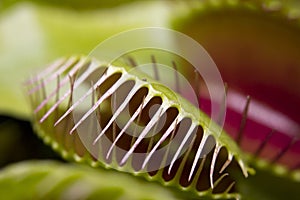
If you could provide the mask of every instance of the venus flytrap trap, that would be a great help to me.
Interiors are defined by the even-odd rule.
[[[232,171],[238,171],[247,177],[249,169],[246,165],[242,154],[234,142],[223,131],[219,138],[208,126],[210,120],[208,116],[174,92],[142,72],[131,71],[132,67],[124,65],[107,65],[82,56],[76,56],[57,61],[39,75],[28,81],[28,92],[34,112],[34,127],[39,135],[65,158],[81,162],[86,162],[93,166],[101,166],[131,173],[170,186],[202,196],[210,196],[214,198],[240,198],[235,188],[235,178],[231,175]],[[89,87],[74,102],[76,92],[85,81]],[[130,116],[125,115],[127,110]],[[124,114],[127,118],[121,118]],[[89,66],[93,66],[91,71]]]
[[[174,59],[162,56],[174,70],[161,72],[160,57],[155,53],[143,53],[136,56],[151,59],[150,68],[152,75],[139,69],[136,57],[127,57],[124,62],[110,63],[107,58],[100,54],[95,58],[80,56],[65,57],[55,62],[43,72],[31,78],[26,85],[33,113],[33,125],[38,135],[66,159],[87,164],[96,167],[111,168],[163,184],[166,191],[173,187],[177,191],[181,199],[193,198],[250,199],[292,199],[300,195],[298,191],[300,178],[299,167],[299,118],[297,106],[299,101],[298,81],[299,73],[299,4],[295,1],[259,0],[255,1],[227,0],[207,0],[170,3],[170,10],[177,15],[170,15],[171,26],[193,37],[207,49],[212,56],[228,86],[226,98],[228,104],[224,128],[236,141],[228,137],[223,129],[221,134],[217,133],[220,128],[217,124],[209,125],[212,119],[203,112],[210,113],[206,95],[203,91],[200,75]],[[54,190],[48,191],[49,198],[72,198],[61,182],[50,181]],[[191,91],[178,79],[180,72],[193,81],[192,87],[196,92],[197,101],[190,98]],[[73,46],[78,44],[71,39],[62,39],[66,31],[49,36],[70,48],[74,52]],[[0,176],[0,183],[15,182],[16,176],[7,177],[5,169]],[[56,19],[46,17],[43,23],[57,28]],[[249,164],[256,169],[257,175],[246,177]],[[25,174],[29,175],[34,162],[23,168]],[[54,177],[53,169],[59,165],[49,167],[49,180]],[[60,177],[62,182],[73,183],[72,178]],[[107,198],[113,198],[114,190],[109,190]],[[65,50],[56,49],[54,55],[61,54]],[[119,43],[119,50],[130,44]],[[67,31],[80,34],[76,30],[69,27]],[[88,192],[82,198],[95,197]],[[44,16],[58,15],[51,13],[43,12]],[[172,44],[180,44],[179,40],[173,40]],[[99,179],[104,176],[105,171],[101,171]],[[153,199],[162,199],[154,194]],[[34,181],[33,188],[40,183]],[[100,188],[100,192],[97,196],[104,196]],[[38,173],[38,167],[31,174]],[[106,34],[111,31],[108,25]],[[153,36],[145,38],[153,40]],[[128,43],[140,38],[136,37]],[[37,166],[44,166],[41,162]],[[88,45],[83,49],[89,49]],[[88,177],[90,172],[86,171]]]

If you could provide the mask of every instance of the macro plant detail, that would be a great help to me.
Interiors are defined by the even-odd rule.
[[[208,116],[198,110],[177,94],[144,74],[130,71],[132,67],[106,66],[94,60],[83,57],[70,57],[55,62],[42,72],[27,82],[28,92],[35,115],[34,123],[37,131],[43,139],[66,158],[70,158],[76,161],[84,160],[94,166],[102,165],[102,166],[145,176],[150,180],[154,180],[202,195],[212,195],[218,197],[238,197],[237,192],[234,188],[235,180],[230,174],[233,169],[238,170],[248,177],[248,170],[242,158],[242,154],[231,140],[223,132],[219,138],[208,129]],[[75,92],[84,82],[93,83],[75,102],[73,97]],[[146,128],[137,131],[137,126],[142,126]],[[126,118],[126,110],[130,111],[130,116]],[[93,70],[88,70],[91,65],[96,65]],[[101,127],[95,128],[95,120]],[[84,104],[84,108],[77,108],[80,104]],[[78,115],[78,120],[72,119]],[[67,85],[68,89],[62,90]]]
[[[0,173],[0,196],[16,199],[25,193],[24,186],[28,184],[28,199],[31,194],[39,198],[73,198],[140,199],[145,198],[156,199],[295,199],[299,196],[300,166],[299,113],[299,36],[299,3],[294,0],[283,1],[275,0],[205,0],[185,2],[181,1],[159,3],[150,9],[151,3],[123,3],[119,6],[99,9],[105,13],[102,17],[94,15],[100,5],[79,6],[79,1],[71,5],[66,2],[61,10],[55,2],[50,4],[37,2],[24,8],[35,12],[30,18],[37,18],[46,30],[42,38],[51,42],[37,46],[47,59],[38,54],[30,54],[31,50],[23,51],[22,56],[17,56],[19,51],[10,59],[4,55],[0,66],[24,66],[20,73],[10,73],[14,70],[1,70],[9,75],[0,81],[12,89],[4,90],[0,87],[1,93],[17,94],[15,84],[7,78],[22,81],[22,97],[0,101],[1,114],[24,117],[25,121],[31,121],[36,134],[65,160],[89,165],[85,167],[65,163],[33,161],[5,167]],[[138,29],[147,26],[160,26],[177,30],[198,41],[208,52],[216,63],[226,85],[226,95],[222,93],[227,103],[225,121],[220,137],[208,124],[211,112],[209,96],[206,92],[205,83],[199,74],[185,62],[181,62],[160,52],[141,52],[131,57],[125,57],[121,62],[109,63],[100,56],[64,56],[80,53],[87,54],[100,40],[120,31],[131,29],[135,22]],[[190,101],[191,92],[178,80],[178,74],[183,74],[188,80],[196,94],[197,102]],[[135,10],[148,11],[152,9],[158,11],[151,13],[152,19],[142,13],[132,21],[123,16]],[[41,65],[62,56],[44,70],[36,70],[25,76],[25,66],[31,67]],[[139,59],[146,59],[154,76],[139,71]],[[18,130],[10,127],[11,121],[1,117],[0,130],[4,133],[11,129],[12,133]],[[165,60],[172,69],[172,73],[160,73],[160,60]],[[13,15],[9,11],[22,9],[4,1],[4,14]],[[5,191],[7,185],[16,185],[19,190],[14,195]],[[21,143],[10,146],[30,145],[31,137],[24,135]],[[144,191],[148,187],[158,192],[134,192],[140,183]],[[12,144],[11,135],[4,136],[1,144]],[[0,20],[0,33],[5,32],[8,23],[4,24]],[[170,40],[174,44],[182,46],[179,40]],[[174,88],[164,83],[171,80]],[[105,181],[109,176],[113,176],[112,181]],[[219,127],[217,120],[212,127]],[[54,19],[61,19],[61,24],[57,23]],[[0,145],[4,151],[7,145]],[[21,150],[11,156],[21,154]],[[30,105],[25,113],[24,108]],[[31,27],[32,32],[38,30]]]

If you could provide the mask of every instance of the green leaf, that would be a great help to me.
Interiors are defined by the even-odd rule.
[[[158,200],[185,199],[181,196],[170,189],[164,188],[154,183],[150,183],[126,174],[115,173],[114,171],[101,169],[94,169],[84,166],[67,164],[51,161],[28,161],[8,166],[0,171],[0,195],[1,199],[64,199],[118,199],[139,200],[143,199],[152,200]]]

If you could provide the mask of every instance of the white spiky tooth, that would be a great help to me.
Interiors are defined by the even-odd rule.
[[[120,114],[125,108],[129,103],[131,99],[140,88],[143,87],[144,83],[138,84],[140,83],[135,82],[135,84],[128,94],[124,101],[113,114],[113,115],[110,120],[103,129],[100,134],[101,135],[103,135],[111,125],[117,118]]]
[[[59,123],[69,114],[81,103],[99,86],[111,75],[110,73],[106,73],[89,89],[86,93],[73,104],[55,123],[54,125],[56,126]],[[74,83],[74,90],[81,82],[81,80],[83,81],[85,80],[80,79]],[[54,104],[54,106],[50,109],[49,110],[46,115],[52,110],[52,108],[56,109],[56,104]],[[90,74],[91,73],[83,73],[85,74],[84,78],[86,79]],[[64,96],[64,97],[69,95],[70,93],[71,95],[71,90],[69,90]],[[77,82],[77,86],[76,84]]]
[[[164,100],[162,103],[162,104],[156,112],[152,118],[143,130],[135,142],[129,150],[122,159],[121,161],[121,165],[123,165],[139,144],[145,137],[149,132],[154,125],[160,118],[165,112],[168,108]]]
[[[112,95],[121,85],[127,81],[127,79],[125,78],[120,78],[106,91],[92,107],[91,109],[86,112],[83,116],[74,126],[71,130],[70,133],[74,132],[80,125],[81,124],[98,108],[102,102]],[[81,103],[81,101],[79,101],[77,105]],[[71,112],[74,108],[69,111]],[[125,74],[124,76],[126,76]],[[91,91],[93,91],[92,89]]]
[[[228,166],[231,162],[233,158],[233,156],[229,151],[228,153],[228,157],[224,164],[223,165],[220,171],[219,172],[219,173],[223,173],[223,172]]]
[[[149,94],[148,94],[144,100],[144,102],[139,106],[135,112],[131,117],[126,124],[122,129],[115,140],[114,141],[111,146],[106,156],[107,159],[110,155],[113,148],[125,132],[132,122],[136,119],[143,108],[148,104],[153,96]],[[95,144],[100,138],[103,134],[99,134],[95,140],[94,140],[93,144]]]
[[[191,170],[189,175],[188,180],[190,182],[195,170],[197,164],[199,159],[200,159],[201,153],[207,140],[209,136],[208,134],[204,132],[203,137],[198,148],[196,155],[193,162]]]
[[[214,186],[213,180],[213,176],[215,165],[217,158],[217,157],[222,146],[217,143],[214,151],[211,163],[210,170],[210,184],[212,189]]]
[[[165,140],[173,131],[174,130],[175,130],[177,125],[180,123],[183,118],[181,115],[178,115],[166,131],[156,144],[147,156],[143,163],[142,168],[143,169],[144,169],[146,165],[149,161],[151,157],[155,152],[156,150]]]
[[[40,124],[41,123],[48,118],[51,113],[69,96],[70,96],[74,89],[75,90],[78,86],[83,83],[92,72],[100,66],[98,62],[92,62],[83,74],[82,74],[76,79],[74,83],[73,88],[68,89],[56,103],[52,105],[52,106],[40,120]],[[69,80],[69,78],[70,77],[66,76],[66,79]],[[36,111],[38,108],[35,110]],[[85,58],[84,60],[86,60]]]
[[[44,78],[51,73],[57,68],[61,66],[61,65],[67,61],[67,59],[65,58],[61,58],[57,60],[52,63],[44,70],[35,76],[31,79],[30,79],[23,84],[27,85],[31,85],[39,81]]]
[[[175,163],[175,162],[179,156],[181,151],[182,151],[183,147],[186,143],[187,141],[190,137],[194,130],[198,125],[196,123],[192,123],[188,131],[183,140],[180,144],[180,145],[175,154],[172,160],[168,169],[168,174],[170,174],[173,166]]]
[[[244,163],[242,160],[239,160],[238,162],[243,173],[246,178],[248,177],[248,172]]]
[[[44,80],[47,84],[52,81],[59,75],[61,75],[64,71],[72,66],[76,61],[77,60],[73,57],[70,58],[70,59],[63,63],[62,64],[64,65],[59,65],[58,67],[60,68],[54,72],[51,73],[53,74],[49,76],[51,77],[43,77],[37,78],[37,82],[42,81],[40,80]],[[32,94],[42,88],[41,84],[37,84],[36,86],[29,91],[29,94]]]
[[[67,63],[61,67],[59,71],[54,73],[52,76],[46,79],[42,79],[46,82],[43,83],[47,84],[54,80],[59,76],[73,64],[75,64],[74,63],[70,61],[70,63]],[[50,100],[53,96],[55,96],[57,92],[57,88],[55,88],[54,91],[51,92],[49,96],[44,99],[39,106],[35,109],[35,113],[42,109]],[[68,74],[71,76],[73,76],[77,70],[79,70],[85,62],[87,60],[83,59],[82,59],[74,66]],[[63,86],[68,83],[69,79],[68,75],[67,77],[66,75],[62,81],[61,79],[60,87],[64,87]]]

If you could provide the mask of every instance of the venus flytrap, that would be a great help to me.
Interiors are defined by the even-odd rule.
[[[243,174],[247,177],[249,169],[246,165],[241,152],[233,141],[223,131],[219,138],[208,126],[210,118],[177,94],[141,72],[135,71],[130,71],[131,67],[125,65],[119,66],[101,64],[95,65],[95,60],[82,57],[69,57],[61,63],[55,62],[39,76],[28,81],[28,92],[34,113],[34,127],[39,135],[65,158],[81,162],[86,162],[93,166],[103,166],[107,168],[112,168],[145,177],[149,180],[153,180],[202,196],[210,196],[214,198],[239,198],[239,194],[234,188],[236,181],[230,174],[233,169]],[[92,83],[75,101],[76,90],[80,90],[80,84]],[[124,120],[118,119],[124,112],[129,109],[130,116]],[[135,125],[145,127],[138,131],[134,128],[129,129]],[[119,101],[114,108],[114,94]],[[124,97],[119,93],[123,90],[127,90]],[[51,74],[55,74],[56,78],[51,79]],[[162,119],[166,119],[165,124],[161,124]],[[89,66],[94,66],[93,70],[89,70]],[[45,72],[53,70],[49,75]],[[236,164],[240,168],[235,168]]]
[[[183,107],[197,113],[188,102],[182,104],[178,103],[180,97],[162,85],[148,82],[152,78],[146,77],[140,73],[134,74],[130,81],[122,76],[126,73],[131,74],[125,64],[110,66],[115,75],[108,78],[98,90],[94,88],[86,100],[88,107],[79,107],[74,109],[57,123],[59,119],[75,102],[71,96],[79,91],[75,87],[77,77],[83,74],[75,69],[74,65],[81,66],[90,62],[78,56],[64,58],[57,68],[68,61],[72,63],[66,67],[68,72],[63,72],[46,81],[48,76],[28,83],[30,101],[35,112],[33,116],[33,124],[37,133],[67,160],[87,163],[93,167],[116,168],[121,171],[129,171],[134,175],[142,175],[148,180],[155,180],[165,185],[164,189],[173,188],[181,194],[182,199],[191,198],[209,198],[278,199],[299,197],[299,163],[298,138],[294,137],[288,141],[283,133],[282,143],[276,147],[278,132],[271,130],[254,139],[249,137],[249,128],[254,127],[251,114],[257,97],[274,106],[279,100],[284,102],[277,109],[286,113],[297,122],[298,118],[297,104],[289,103],[288,99],[298,99],[297,80],[285,75],[288,68],[293,70],[293,76],[298,77],[299,31],[299,10],[297,1],[277,1],[273,0],[243,1],[221,0],[209,1],[177,2],[180,8],[172,18],[172,27],[191,35],[201,43],[213,57],[229,87],[228,97],[236,97],[230,92],[237,88],[244,90],[245,94],[251,96],[248,113],[244,109],[245,101],[232,102],[232,105],[243,105],[238,110],[239,120],[234,121],[230,118],[225,123],[225,129],[237,139],[236,133],[241,132],[239,146],[250,154],[246,159],[235,143],[223,133],[220,138],[206,133],[204,124],[209,118],[197,124],[199,115],[182,115]],[[77,20],[77,15],[85,16],[85,14],[68,13],[65,21],[60,18],[60,11],[44,8],[38,11],[38,22],[43,24],[42,28],[51,42],[45,46],[40,46],[41,52],[46,52],[49,60],[61,55],[70,54],[78,51],[84,53],[96,44],[94,40],[100,30],[93,28],[97,21],[86,24],[92,16],[87,16],[78,21],[79,26],[92,33],[85,42],[79,44],[74,39],[83,34],[75,26],[67,26]],[[107,128],[97,140],[95,134],[88,129],[87,142],[75,130],[70,134],[75,125],[80,129],[84,124],[97,129],[97,123],[90,122],[90,114],[78,123],[87,111],[119,80],[124,80],[129,88],[136,84],[138,91],[133,94],[132,101],[117,102],[114,98],[103,98],[98,107],[91,112],[100,125]],[[193,135],[192,127],[200,129],[194,138],[181,138],[185,143],[175,143],[175,148],[166,148],[161,164],[169,162],[170,166],[154,171],[140,170],[154,163],[150,156],[142,156],[142,163],[135,164],[130,156],[138,152],[151,154],[152,150],[159,149],[171,143],[179,127],[185,127],[187,135]],[[167,119],[167,127],[163,127],[159,132],[168,132],[168,138],[162,134],[137,142],[138,129],[133,124],[143,127],[153,121],[153,126],[149,126],[144,133],[154,132],[160,128],[148,115],[159,108],[165,108],[158,111],[157,116]],[[265,78],[274,73],[278,74],[276,83],[280,83],[281,89],[276,91],[283,92],[285,99],[275,98],[271,88],[266,98],[259,96],[262,87],[256,87],[256,93],[246,87],[259,80],[262,85],[272,79]],[[130,104],[129,114],[137,113],[125,130],[121,115],[115,114],[117,110],[110,108],[122,105],[126,106]],[[28,60],[11,49],[7,49],[7,53],[14,56],[11,60],[1,59],[2,66],[18,66],[17,61],[24,66],[29,65]],[[28,117],[28,109],[21,111],[27,103],[18,95],[13,95],[20,108],[16,109],[15,102],[5,112]],[[249,168],[243,165],[245,160],[251,163],[258,173],[245,179],[242,172]],[[206,147],[214,144],[214,150],[205,157],[200,156],[199,162],[196,158],[197,150]],[[259,70],[253,75],[254,79],[249,79],[242,76],[236,76],[236,69],[248,69],[248,76],[251,71]],[[34,65],[44,63],[41,54],[30,54],[30,63]],[[96,77],[89,77],[88,89],[105,73],[105,62],[103,66]],[[63,193],[62,185],[53,183],[53,187],[58,188],[47,193],[56,197]],[[70,91],[63,101],[46,116],[47,111],[69,90]],[[5,169],[0,178],[0,183],[14,182],[15,176],[7,179]],[[118,31],[107,25],[103,38]],[[125,154],[118,153],[118,149],[129,151],[134,144],[138,145],[124,158]],[[5,109],[9,102],[8,98],[0,100],[0,107]],[[122,130],[135,133],[130,137],[119,136]],[[64,36],[68,35],[69,31],[59,31],[62,26],[73,33],[67,40]],[[99,144],[104,138],[108,138],[109,146]],[[236,67],[236,57],[240,60],[244,68]],[[297,129],[287,133],[288,137],[297,135]],[[21,167],[32,169],[31,165],[43,166],[42,162]],[[80,118],[74,121],[72,113],[78,112]],[[255,53],[253,57],[241,50],[249,50]],[[283,50],[283,54],[272,53],[274,49]],[[227,47],[225,53],[219,52],[220,46]],[[170,10],[175,10],[177,3],[170,4]],[[113,192],[107,192],[108,198],[113,198]],[[54,96],[46,100],[52,90]],[[113,117],[120,120],[112,120],[110,125],[106,126]],[[8,77],[16,77],[16,72],[12,73]],[[25,174],[30,175],[30,170],[24,170]],[[124,187],[128,187],[128,182],[124,180]],[[247,48],[240,47],[245,41]],[[186,65],[176,64],[179,69]],[[246,121],[245,127],[243,128],[241,121]],[[16,93],[16,89],[11,89],[10,93]],[[294,94],[286,96],[288,90]],[[251,81],[246,84],[240,79]],[[252,133],[262,133],[259,131],[250,131]],[[150,22],[141,20],[141,24]],[[187,148],[185,144],[194,144]],[[233,56],[237,51],[240,56]],[[189,74],[194,78],[194,71]],[[180,156],[182,150],[187,152]],[[131,142],[124,144],[125,139]],[[252,67],[246,68],[250,62]],[[34,188],[39,183],[33,183]],[[37,172],[38,166],[32,173]],[[131,28],[135,22],[127,27]],[[1,90],[4,94],[8,90]],[[88,151],[90,147],[95,151]],[[229,116],[234,116],[228,111]],[[57,25],[57,21],[63,22]],[[32,60],[38,63],[33,64]]]

